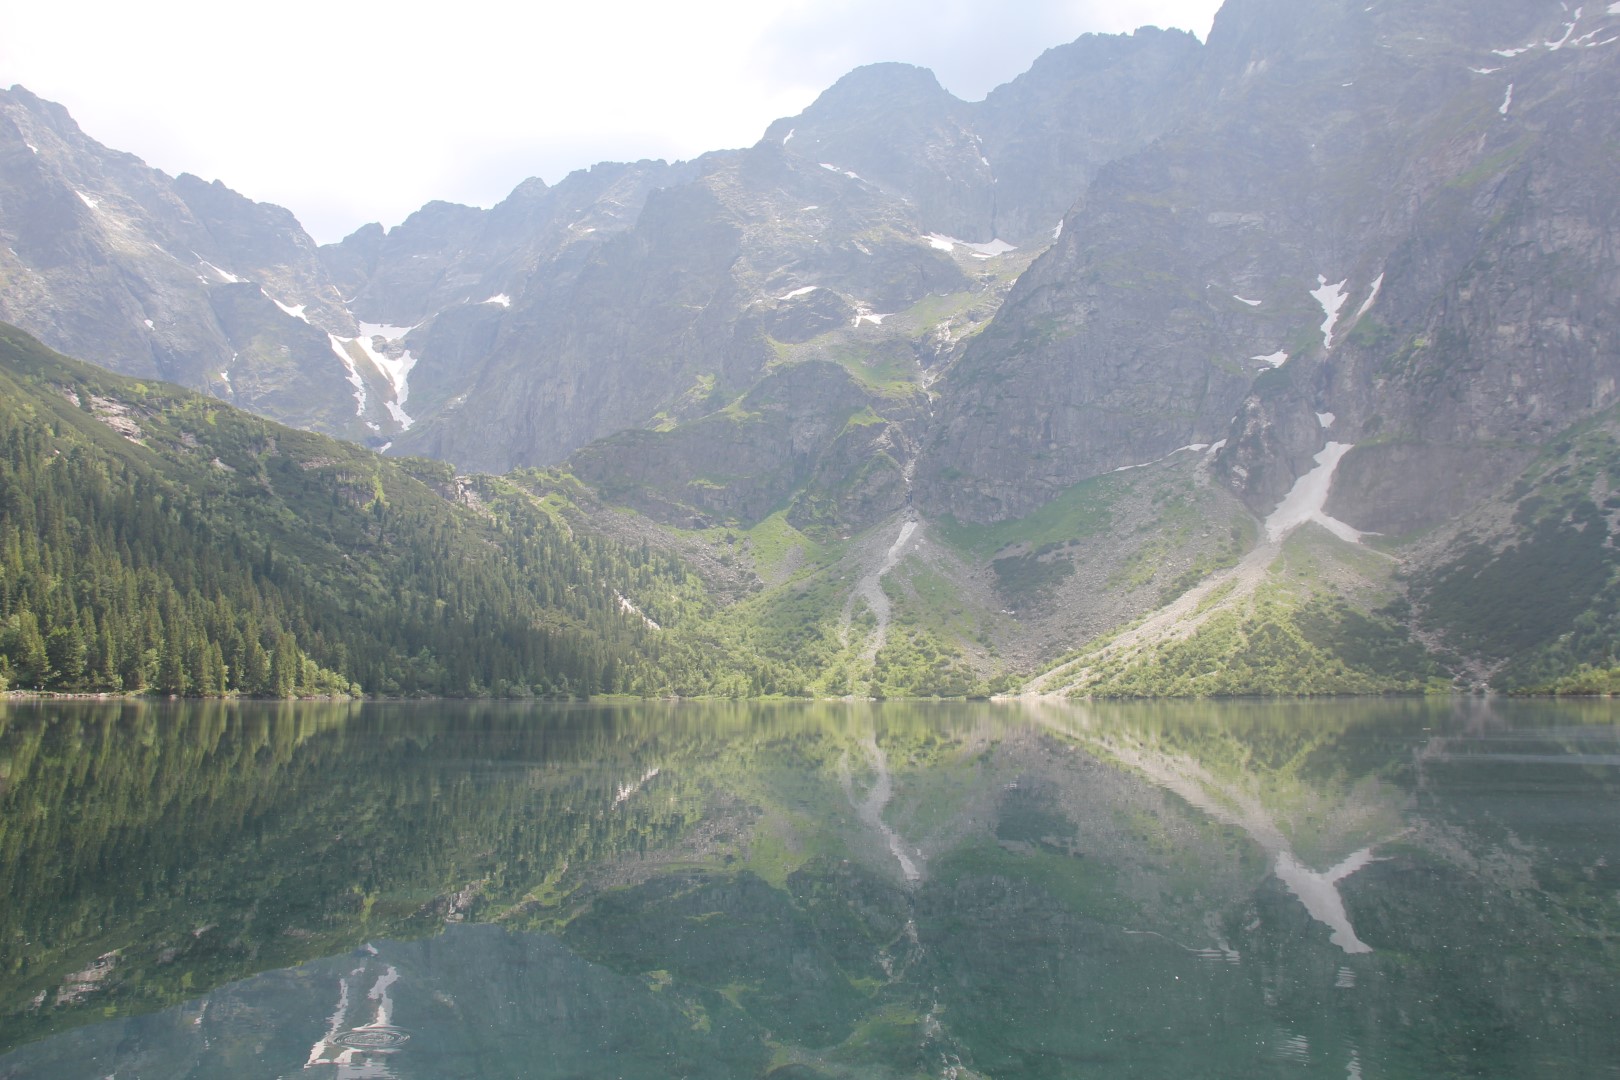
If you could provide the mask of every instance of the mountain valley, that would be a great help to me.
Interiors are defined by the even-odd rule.
[[[1177,30],[1079,38],[976,103],[955,99],[924,69],[888,63],[855,70],[751,147],[680,162],[601,164],[551,185],[530,179],[490,210],[432,202],[391,230],[371,224],[336,244],[316,245],[290,213],[188,175],[172,178],[85,136],[64,110],[18,87],[0,94],[0,290],[10,453],[3,507],[19,553],[0,585],[0,651],[14,685],[254,694],[279,687],[240,681],[252,651],[285,645],[326,676],[278,689],[405,694],[1212,695],[1614,690],[1620,611],[1620,217],[1613,191],[1620,150],[1620,4],[1227,0],[1206,43]],[[190,510],[198,550],[222,551],[242,608],[271,603],[255,564],[267,546],[303,567],[276,601],[311,613],[252,626],[174,586],[185,629],[80,656],[65,641],[136,617],[81,592],[65,606],[23,538],[25,521],[116,522],[61,485],[48,513],[36,479],[66,460]],[[469,581],[418,588],[408,569],[434,557],[471,565]],[[537,633],[564,651],[495,662],[467,655]],[[70,680],[42,652],[54,632],[77,666]],[[408,610],[418,637],[391,641],[385,624]],[[76,549],[81,560],[113,559],[113,543]],[[297,540],[318,523],[319,551]]]

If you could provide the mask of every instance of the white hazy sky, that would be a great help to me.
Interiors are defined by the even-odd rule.
[[[683,159],[710,150],[753,145],[773,118],[798,114],[848,69],[893,59],[928,67],[957,96],[973,101],[1025,70],[1042,51],[1088,32],[1124,32],[1142,25],[1185,28],[1205,39],[1219,0],[711,0],[522,5],[478,0],[430,5],[413,0],[288,0],[262,7],[207,0],[91,0],[57,3],[0,3],[0,85],[17,84],[66,106],[89,136],[172,174],[190,172],[292,210],[319,242],[335,241],[370,220],[392,226],[432,198],[490,206],[530,175],[555,183],[570,171],[604,160]]]

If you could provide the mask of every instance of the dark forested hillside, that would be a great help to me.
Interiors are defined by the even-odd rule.
[[[285,428],[171,386],[137,382],[58,356],[14,328],[0,326],[0,676],[9,687],[92,692],[148,690],[168,694],[212,695],[636,693],[766,690],[759,680],[724,676],[745,666],[730,649],[725,674],[707,666],[723,650],[691,648],[677,623],[701,626],[702,592],[673,559],[571,528],[564,499],[540,481],[459,478],[441,463],[386,461],[359,447]]]

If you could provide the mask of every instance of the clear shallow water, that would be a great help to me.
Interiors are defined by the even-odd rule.
[[[1596,1076],[1620,1074],[1620,714],[1608,705],[1395,701],[1318,704],[394,706],[0,705],[0,1077],[945,1077]]]

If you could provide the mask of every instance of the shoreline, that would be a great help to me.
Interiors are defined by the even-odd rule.
[[[99,693],[8,690],[0,692],[0,702],[173,703],[270,704],[352,703],[359,704],[463,703],[540,704],[608,704],[713,702],[764,703],[938,703],[943,704],[1061,702],[1107,703],[1220,702],[1315,702],[1430,699],[1465,700],[1486,699],[1564,701],[1599,701],[1620,699],[1620,693],[1583,694],[1488,692],[1454,692],[1442,695],[1421,692],[1307,695],[1242,694],[1198,697],[1074,697],[1046,694],[1012,694],[960,697],[870,697],[858,696],[812,697],[765,696],[743,698],[660,696],[601,695],[589,697],[506,697],[484,696],[454,697],[317,696],[280,698],[263,698],[234,696],[200,697],[149,694],[141,692],[105,692]]]

